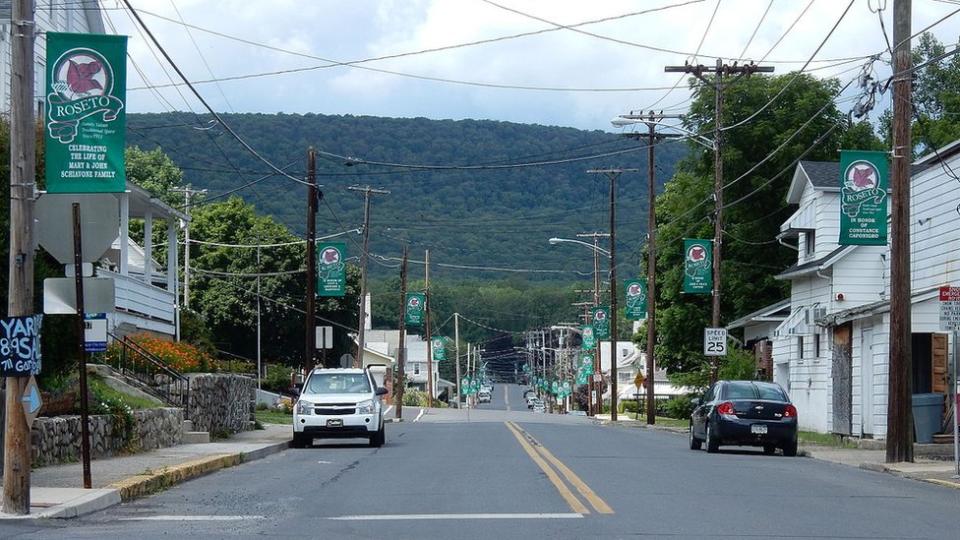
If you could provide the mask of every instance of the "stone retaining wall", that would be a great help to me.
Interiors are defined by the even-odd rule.
[[[255,399],[256,381],[249,377],[232,374],[190,374],[189,418],[193,423],[193,430],[209,432],[213,436],[235,433],[251,429],[252,416]]]
[[[122,433],[115,432],[113,416],[107,415],[90,415],[89,422],[91,455],[93,459],[112,456],[122,451],[146,451],[180,444],[183,432],[183,410],[178,408],[157,408],[133,411],[134,425],[131,441],[124,441]],[[80,434],[81,428],[80,415],[36,418],[31,433],[33,467],[37,467],[78,461],[80,457]]]

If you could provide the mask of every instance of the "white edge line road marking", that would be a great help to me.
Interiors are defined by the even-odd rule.
[[[392,405],[390,405],[385,411],[384,409],[383,415],[387,415],[392,410],[394,406]]]
[[[265,519],[265,516],[247,515],[156,515],[152,516],[137,516],[123,517],[115,518],[119,521],[229,521],[258,520]]]
[[[505,383],[503,386],[504,392],[504,397],[506,409],[507,411],[511,411],[512,410],[510,404],[508,394],[508,390],[507,392],[508,387]]]
[[[421,408],[419,413],[417,417],[414,420],[414,422],[418,422],[425,413],[426,409],[425,408]]]
[[[577,513],[481,513],[477,514],[410,514],[390,515],[386,514],[380,515],[351,515],[326,518],[329,520],[342,521],[378,521],[401,520],[453,520],[476,519],[484,520],[495,519],[581,519],[584,515]]]

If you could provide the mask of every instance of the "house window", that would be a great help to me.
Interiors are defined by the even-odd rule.
[[[809,258],[814,256],[815,252],[816,245],[815,238],[815,231],[809,231],[804,233],[805,245],[805,257]]]
[[[821,336],[818,334],[814,334],[814,358],[819,358],[821,350]]]
[[[797,346],[799,353],[798,352],[798,357],[800,360],[804,359],[804,340],[803,336],[797,336]]]
[[[415,375],[419,375],[420,373],[420,365],[419,363],[415,363],[414,366],[414,373]]]

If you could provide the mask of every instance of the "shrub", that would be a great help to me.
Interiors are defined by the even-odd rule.
[[[280,393],[289,391],[291,381],[291,368],[281,364],[271,364],[267,366],[265,376],[261,381],[261,385],[264,390]]]
[[[618,404],[618,409],[619,413],[636,413],[638,410],[638,405],[637,401],[633,400],[620,400]]]
[[[90,408],[90,414],[110,415],[114,436],[118,435],[122,438],[124,450],[132,450],[133,440],[134,417],[132,409],[120,399],[116,398],[104,398],[104,399],[94,402]]]
[[[663,406],[664,412],[665,415],[670,418],[681,419],[688,419],[695,408],[689,396],[677,396],[666,401]]]

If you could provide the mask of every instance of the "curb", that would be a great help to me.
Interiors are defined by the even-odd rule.
[[[289,448],[289,441],[285,441],[268,445],[252,451],[227,454],[220,454],[189,461],[172,467],[168,467],[154,473],[136,475],[112,484],[108,488],[118,490],[120,502],[128,502],[137,498],[155,493],[164,489],[225,468],[260,459]]]
[[[925,478],[918,476],[912,476],[908,474],[879,463],[861,463],[858,468],[869,471],[888,474],[893,476],[930,483],[944,487],[960,490],[960,482],[954,482],[933,478]]]
[[[594,423],[605,426],[611,426],[624,427],[638,429],[645,429],[670,433],[686,435],[688,432],[688,428],[681,428],[658,425],[657,424],[651,425],[636,421],[619,421],[615,422],[608,420],[595,420]]]

